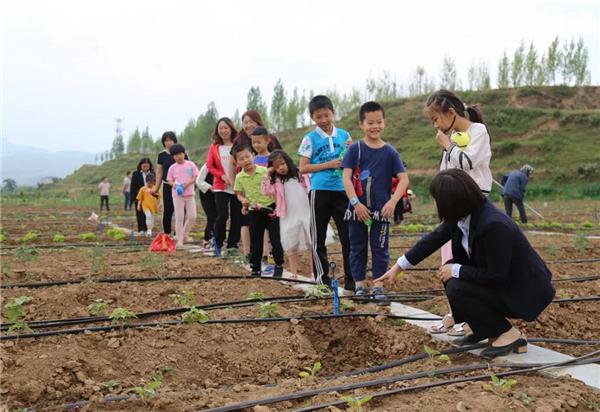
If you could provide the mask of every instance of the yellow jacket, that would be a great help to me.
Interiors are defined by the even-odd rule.
[[[149,193],[149,189],[154,191],[155,186],[149,187],[145,186],[140,189],[136,198],[141,204],[141,207],[144,212],[149,210],[153,213],[158,213],[158,196],[160,196],[160,191],[156,197]]]

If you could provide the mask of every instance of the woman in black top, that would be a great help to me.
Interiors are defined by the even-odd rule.
[[[171,187],[166,180],[169,168],[175,163],[175,161],[169,151],[172,145],[177,143],[177,138],[174,132],[168,131],[162,134],[161,142],[165,150],[159,153],[157,161],[156,180],[157,178],[157,191],[162,190],[163,198],[163,219],[162,217],[163,230],[165,234],[170,234],[172,230],[171,225],[174,212],[174,206],[172,196]],[[187,153],[184,159],[189,160]]]
[[[146,177],[148,173],[153,172],[153,167],[149,158],[142,158],[139,162],[136,171],[133,172],[132,176],[130,189],[131,199],[133,199],[135,203],[135,207],[138,232],[147,232],[146,217],[143,211],[138,211],[137,206],[138,202],[137,197],[139,190],[145,186],[146,182]]]

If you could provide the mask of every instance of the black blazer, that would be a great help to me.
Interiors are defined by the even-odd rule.
[[[137,170],[132,173],[132,176],[130,190],[131,200],[135,200],[140,189],[145,185],[142,172]]]
[[[470,252],[470,258],[461,244],[463,234],[458,226],[443,223],[415,244],[405,256],[411,264],[416,265],[441,247],[448,241],[452,240],[453,263],[462,264],[459,279],[495,289],[502,300],[512,312],[527,321],[533,321],[548,306],[554,297],[555,291],[551,283],[551,273],[541,258],[529,243],[525,236],[512,219],[486,199],[481,207],[471,214],[468,245]]]

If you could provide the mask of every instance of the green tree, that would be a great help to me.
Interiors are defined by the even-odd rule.
[[[255,110],[259,112],[263,116],[263,120],[266,122],[265,118],[268,114],[267,106],[262,97],[261,92],[259,86],[254,86],[249,89],[247,97],[247,103],[246,110]]]
[[[505,51],[498,65],[498,69],[497,88],[501,89],[510,87],[510,71],[511,63]]]
[[[207,146],[210,144],[212,134],[216,125],[219,115],[217,108],[214,102],[211,101],[207,106],[206,110],[203,114],[198,117],[196,124],[195,132],[196,140],[195,138],[196,149]]]
[[[457,76],[456,65],[454,59],[447,54],[443,59],[442,64],[442,68],[440,74],[440,87],[451,91],[460,89],[460,82]]]
[[[563,43],[561,57],[561,72],[563,83],[567,85],[571,83],[571,79],[574,77],[575,57],[576,44],[573,39],[570,41],[566,41]]]
[[[130,136],[128,140],[127,147],[127,153],[141,153],[141,143],[142,143],[141,139],[141,135],[138,128],[136,127],[134,131]]]
[[[125,148],[123,140],[123,138],[119,133],[114,139],[112,145],[112,152],[116,155],[114,156],[119,156],[123,154],[125,152]]]
[[[302,103],[297,88],[295,88],[289,101],[287,105],[286,111],[285,115],[284,128],[288,130],[295,129],[298,125],[300,121],[300,114],[303,109],[301,105]]]
[[[587,48],[586,48],[582,38],[579,38],[574,51],[573,58],[572,72],[574,77],[575,84],[576,86],[589,85],[591,81],[591,75],[588,69],[588,60],[589,58]]]
[[[559,47],[559,37],[557,36],[551,43],[548,48],[547,53],[546,63],[545,70],[545,77],[552,85],[556,84],[556,78],[557,72],[561,64],[561,53]]]
[[[280,131],[284,129],[287,109],[287,99],[284,87],[280,78],[274,87],[272,100],[270,110],[270,123],[272,128],[276,131]]]
[[[149,127],[147,126],[146,126],[141,135],[141,152],[147,154],[152,153],[154,150],[154,141],[149,131]]]
[[[240,130],[242,126],[242,124],[241,117],[239,109],[236,108],[236,109],[233,116],[232,121],[234,124],[237,130]]]
[[[520,45],[515,51],[513,57],[511,71],[511,81],[513,87],[519,87],[523,85],[524,74],[525,60],[525,46],[523,40]]]
[[[528,51],[525,58],[524,67],[524,83],[527,85],[533,85],[536,83],[536,79],[538,72],[538,56],[533,41],[530,44]]]
[[[16,191],[18,187],[16,181],[10,178],[5,178],[2,182],[2,191],[4,192],[11,193]]]
[[[427,76],[425,68],[421,66],[417,66],[416,70],[410,83],[409,82],[408,90],[409,96],[415,96],[425,94],[431,92],[435,87],[433,82]]]

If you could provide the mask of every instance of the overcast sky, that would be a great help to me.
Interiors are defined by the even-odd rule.
[[[221,115],[232,115],[236,108],[244,109],[249,86],[258,85],[270,101],[272,86],[281,77],[285,87],[319,91],[336,86],[341,92],[357,85],[362,88],[367,77],[390,71],[400,83],[407,83],[417,65],[422,65],[437,81],[443,56],[447,53],[456,59],[459,72],[464,78],[469,65],[482,59],[489,64],[494,78],[498,60],[504,50],[512,52],[523,38],[545,49],[557,34],[562,39],[582,36],[589,51],[593,85],[599,83],[600,0],[585,0],[423,1],[334,0],[306,1],[271,0],[161,1],[46,1],[11,0],[1,2],[2,117],[0,126],[3,140],[52,149],[73,149],[98,152],[109,148],[114,136],[115,117],[122,117],[125,138],[137,126],[149,125],[154,138],[166,130],[182,130],[188,120],[204,111],[209,101],[214,101]]]

